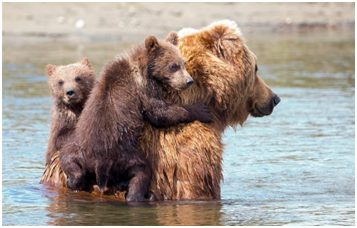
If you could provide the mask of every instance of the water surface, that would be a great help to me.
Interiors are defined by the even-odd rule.
[[[226,130],[223,141],[226,145],[224,156],[224,181],[222,185],[222,200],[210,201],[173,201],[129,204],[50,188],[38,184],[44,168],[44,156],[49,132],[51,99],[48,92],[45,64],[68,64],[85,56],[89,58],[99,73],[103,65],[132,43],[115,42],[99,43],[95,42],[73,43],[56,42],[26,45],[3,43],[2,156],[2,225],[355,225],[355,219],[355,55],[354,33],[303,33],[287,35],[267,35],[247,37],[249,47],[258,57],[260,75],[282,99],[272,116],[261,118],[249,118],[242,128]]]

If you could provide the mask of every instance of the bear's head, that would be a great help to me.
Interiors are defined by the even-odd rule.
[[[187,70],[196,82],[186,91],[179,92],[168,89],[163,91],[165,98],[175,103],[192,104],[198,102],[203,102],[211,107],[212,113],[215,120],[225,127],[229,125],[243,124],[249,115],[256,117],[260,117],[268,115],[272,113],[274,107],[280,102],[280,98],[270,89],[258,75],[258,65],[256,56],[249,49],[243,40],[241,32],[234,22],[226,20],[214,23],[200,30],[190,29],[184,29],[179,32],[178,46],[187,64]]]
[[[185,66],[186,64],[179,50],[175,45],[177,45],[178,37],[177,32],[172,32],[163,40],[157,40],[156,37],[152,36],[147,37],[145,41],[145,47],[147,51],[148,55],[148,68],[149,76],[158,82],[161,86],[166,87],[170,87],[176,90],[184,90],[188,88],[192,85],[194,81],[193,79],[186,70]]]
[[[72,64],[61,66],[50,65],[50,64],[46,66],[46,73],[48,77],[48,81],[51,91],[53,98],[62,103],[70,106],[84,103],[88,97],[95,83],[95,76],[93,68],[88,59],[84,58],[84,59]]]

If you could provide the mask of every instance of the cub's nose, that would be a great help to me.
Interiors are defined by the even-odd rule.
[[[73,89],[69,89],[66,91],[66,95],[69,97],[73,97],[75,93],[75,90]]]
[[[193,78],[191,77],[190,77],[186,79],[186,85],[189,86],[193,84],[194,82]]]
[[[276,94],[275,94],[272,99],[272,100],[274,107],[281,101],[280,97]]]

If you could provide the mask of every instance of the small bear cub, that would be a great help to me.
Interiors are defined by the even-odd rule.
[[[49,165],[52,157],[56,151],[60,150],[64,144],[72,138],[76,124],[92,89],[96,81],[95,74],[91,65],[87,58],[84,58],[75,63],[67,65],[59,66],[52,65],[50,64],[46,66],[46,73],[48,77],[48,82],[53,100],[51,119],[52,119],[50,134],[46,156],[46,164]]]

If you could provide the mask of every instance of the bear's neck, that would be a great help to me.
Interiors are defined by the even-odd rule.
[[[81,113],[83,109],[83,104],[84,102],[76,104],[67,104],[60,100],[56,100],[55,103],[55,112],[63,117],[67,116],[70,118],[78,118]]]

